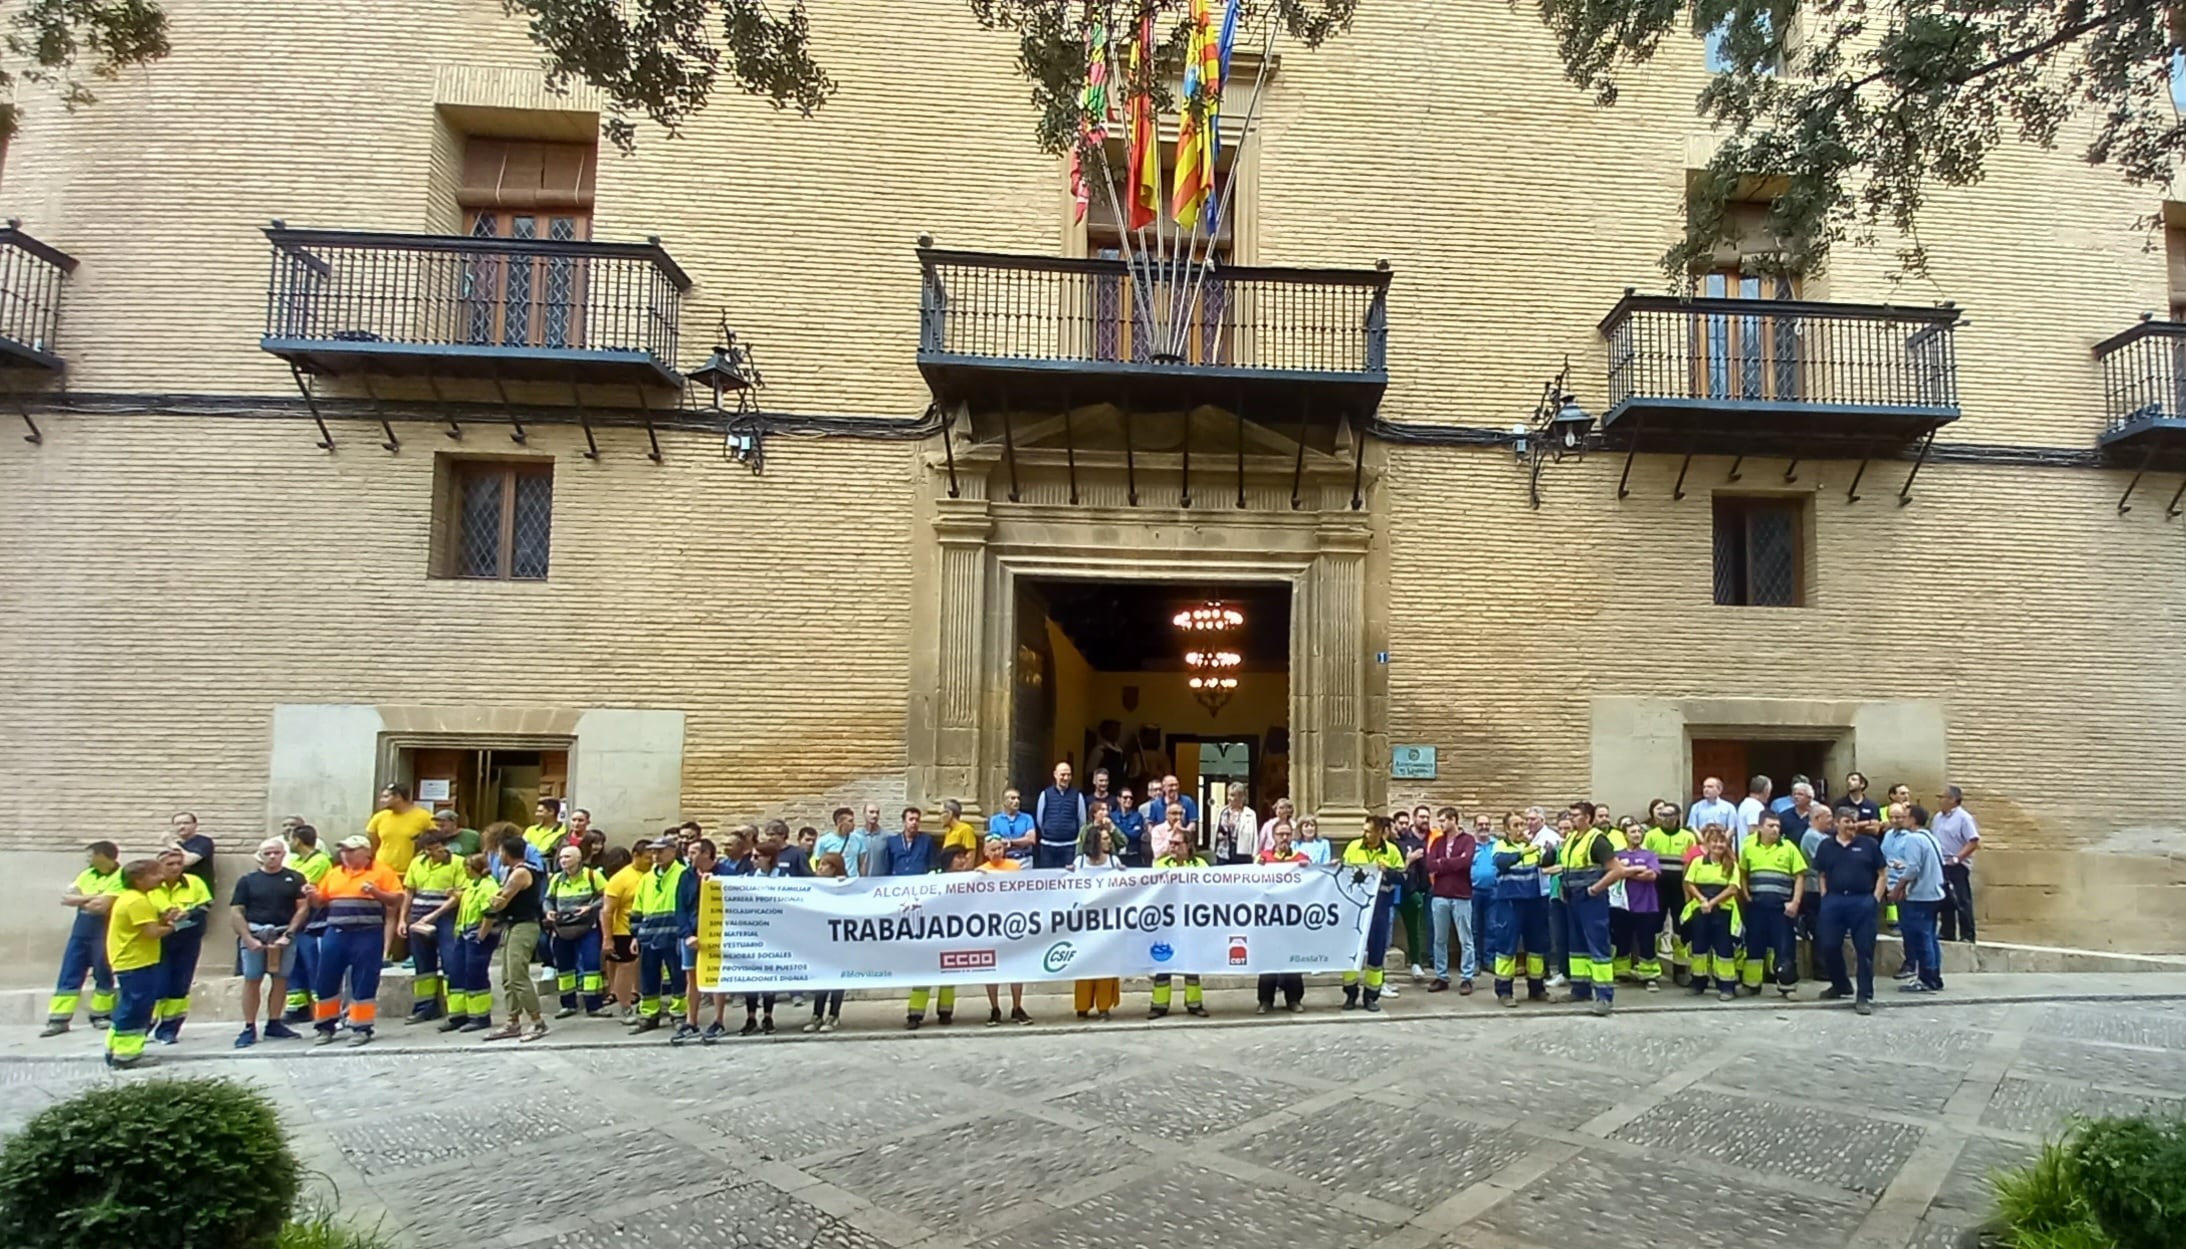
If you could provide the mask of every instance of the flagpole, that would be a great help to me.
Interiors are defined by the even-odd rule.
[[[1220,180],[1213,193],[1215,197],[1213,220],[1217,223],[1216,231],[1209,233],[1206,253],[1196,272],[1189,274],[1184,306],[1187,310],[1204,287],[1206,276],[1212,269],[1219,225],[1225,213],[1235,181],[1234,177]],[[1235,170],[1251,137],[1276,36],[1276,26],[1271,18],[1268,28],[1244,122],[1240,130],[1236,153],[1232,158],[1232,169]],[[1203,212],[1195,225],[1204,223],[1207,215]]]

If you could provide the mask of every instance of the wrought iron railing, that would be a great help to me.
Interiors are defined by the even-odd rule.
[[[922,249],[921,351],[929,356],[1383,376],[1386,371],[1386,299],[1389,270],[1289,269],[1233,266],[1153,268],[1116,259],[1075,259]]]
[[[2186,422],[2186,322],[2145,320],[2130,329],[2096,345],[2093,352],[2102,366],[2107,430],[2113,433],[2162,420]]]
[[[265,232],[273,246],[266,310],[268,340],[526,351],[643,353],[672,370],[677,359],[681,300],[690,280],[657,241],[635,244],[289,229],[277,223]]]
[[[1599,327],[1609,346],[1609,411],[1650,403],[1763,403],[1849,410],[1957,409],[1954,333],[1959,314],[1955,307],[1911,308],[1788,300],[1660,297],[1627,294]]]
[[[0,337],[42,357],[53,355],[64,279],[78,264],[74,258],[24,233],[12,220],[0,232]]]

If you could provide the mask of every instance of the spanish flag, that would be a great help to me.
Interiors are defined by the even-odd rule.
[[[1158,123],[1151,96],[1154,27],[1151,9],[1142,17],[1139,37],[1131,49],[1129,81],[1126,86],[1129,103],[1128,131],[1130,145],[1127,196],[1127,227],[1136,231],[1154,223],[1158,214],[1161,181]]]
[[[1218,124],[1221,69],[1219,40],[1214,29],[1211,0],[1191,0],[1187,59],[1184,84],[1184,108],[1180,128],[1171,214],[1180,227],[1190,227],[1200,219],[1214,184],[1214,132]]]

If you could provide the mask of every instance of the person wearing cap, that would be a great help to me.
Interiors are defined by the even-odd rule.
[[[320,1046],[334,1042],[342,1018],[345,981],[348,995],[347,1020],[353,1047],[370,1043],[375,1031],[382,954],[392,939],[406,899],[400,879],[387,863],[376,861],[371,838],[355,834],[337,844],[338,862],[307,895],[327,909],[327,929],[321,941],[314,993],[314,1025]]]
[[[268,1039],[300,1039],[278,1017],[296,967],[296,940],[307,921],[310,907],[304,896],[308,883],[302,874],[286,865],[287,844],[280,836],[265,840],[256,852],[259,869],[237,879],[230,900],[230,920],[241,946],[243,1028],[233,1045],[243,1049],[257,1043],[261,985],[270,972],[272,984],[264,997],[269,1021],[264,1032]]]
[[[658,1030],[663,1024],[663,993],[680,996],[676,982],[681,967],[681,935],[676,905],[683,877],[690,869],[678,858],[679,842],[674,835],[665,835],[651,844],[652,867],[642,878],[630,909],[630,922],[639,957],[638,1009],[632,1025],[635,1034]],[[676,1017],[683,1015],[681,1001],[669,1003]]]
[[[476,830],[462,826],[462,818],[456,810],[450,808],[437,811],[434,816],[436,833],[447,839],[447,845],[452,859],[459,865],[472,854],[478,853],[481,847],[480,833]]]
[[[1945,900],[1938,914],[1938,938],[1943,941],[1975,942],[1975,906],[1970,874],[1970,862],[1980,848],[1980,833],[1974,818],[1963,806],[1963,789],[1957,785],[1947,785],[1939,796],[1939,810],[1934,816],[1930,830],[1943,857]]]
[[[295,971],[289,983],[284,1022],[290,1024],[309,1024],[312,1020],[313,991],[318,961],[318,948],[326,927],[324,905],[307,902],[308,912],[305,927],[293,942],[296,949]],[[318,831],[306,822],[285,829],[290,849],[288,865],[303,876],[307,885],[315,886],[332,866],[332,859],[320,845]]]
[[[398,922],[398,934],[410,942],[414,959],[413,1009],[405,1024],[416,1024],[440,1018],[447,1014],[442,998],[458,959],[456,911],[467,877],[462,861],[452,855],[452,836],[437,827],[420,842],[422,852],[413,860],[403,879],[408,898],[405,916]]]

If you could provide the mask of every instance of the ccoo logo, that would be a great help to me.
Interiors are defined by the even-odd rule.
[[[1045,953],[1042,964],[1044,970],[1050,974],[1059,973],[1068,967],[1075,958],[1077,952],[1072,944],[1066,941],[1053,944]]]

